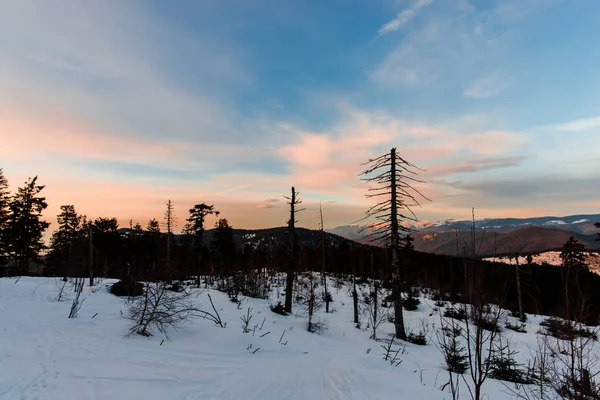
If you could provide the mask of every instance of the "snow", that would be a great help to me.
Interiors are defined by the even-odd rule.
[[[579,219],[581,220],[573,221],[572,224],[579,224],[587,222],[589,222],[589,220],[587,219]]]
[[[562,261],[560,257],[561,252],[557,251],[550,251],[532,255],[532,260],[534,264],[541,264],[545,263],[556,266],[562,265]],[[587,263],[591,271],[600,274],[600,254],[592,252],[586,252],[584,255]],[[504,257],[497,257],[485,258],[486,261],[500,262],[508,264],[515,264],[515,257],[502,256]],[[519,265],[523,265],[527,264],[527,256],[519,256],[518,261]]]
[[[198,291],[196,300],[202,309],[209,309],[207,293],[211,295],[227,327],[221,328],[206,319],[192,320],[178,330],[170,330],[167,341],[159,335],[147,338],[139,336],[126,337],[129,322],[120,315],[127,307],[125,301],[107,292],[108,279],[96,288],[85,287],[83,306],[77,319],[67,319],[73,294],[69,291],[63,301],[56,301],[58,279],[23,277],[17,282],[12,278],[0,278],[0,399],[292,399],[449,399],[450,394],[439,389],[447,380],[447,373],[442,367],[442,357],[435,345],[435,334],[430,330],[427,347],[407,344],[403,362],[396,368],[383,360],[381,342],[368,339],[371,332],[355,328],[352,322],[352,301],[345,286],[336,289],[331,279],[330,286],[334,300],[332,313],[319,312],[316,318],[326,323],[326,330],[318,334],[306,332],[306,317],[301,313],[287,317],[271,313],[269,306],[279,294],[275,290],[271,301],[245,298],[240,308],[223,293],[212,290]],[[540,317],[530,316],[527,325],[528,335],[506,330],[505,335],[518,347],[520,360],[525,363],[535,342]],[[421,297],[422,304],[416,312],[405,312],[407,329],[416,331],[424,323],[435,329],[439,324],[432,301]],[[483,389],[489,399],[508,399],[505,387],[498,381],[488,379]],[[253,316],[251,326],[259,324],[254,333],[242,333],[240,317],[249,307]],[[393,331],[393,325],[386,321],[380,328],[380,338]],[[467,397],[468,390],[463,386],[461,393]]]
[[[564,221],[560,220],[552,220],[547,222],[543,224],[546,225],[565,225],[566,223]]]

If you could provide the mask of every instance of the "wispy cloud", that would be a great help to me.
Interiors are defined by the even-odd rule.
[[[413,19],[418,13],[421,9],[427,6],[433,2],[433,0],[416,0],[412,5],[412,6],[404,10],[397,14],[395,18],[385,24],[379,29],[378,34],[380,36],[393,32],[400,29]]]
[[[598,128],[600,128],[600,116],[597,117],[585,118],[573,120],[563,124],[554,125],[554,129],[569,132],[580,132]]]
[[[463,95],[471,98],[480,99],[492,97],[498,95],[509,87],[510,83],[507,78],[498,73],[494,73],[473,82],[464,90]]]

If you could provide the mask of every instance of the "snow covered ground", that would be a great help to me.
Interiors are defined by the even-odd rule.
[[[547,264],[558,266],[562,265],[562,261],[560,257],[561,251],[549,251],[538,254],[532,255],[532,261],[536,264],[549,263]],[[591,252],[592,253],[585,253],[586,260],[591,270],[599,274],[600,274],[600,254]],[[501,262],[509,264],[515,264],[516,262],[515,258],[503,257],[492,257],[490,258],[486,258],[487,261]],[[527,256],[519,256],[518,261],[519,265],[523,265],[527,264]]]
[[[424,298],[417,312],[405,311],[407,328],[416,331],[423,323],[431,326],[427,347],[407,344],[402,363],[396,367],[383,360],[381,343],[369,339],[370,332],[355,328],[352,322],[352,302],[346,287],[336,289],[331,285],[333,313],[318,312],[317,318],[324,322],[327,328],[321,334],[307,333],[305,315],[281,316],[270,312],[269,305],[274,301],[245,299],[240,308],[223,293],[212,290],[198,292],[197,303],[209,310],[208,292],[227,325],[224,329],[203,318],[191,321],[178,330],[170,330],[168,341],[158,334],[148,338],[137,335],[127,337],[129,322],[121,314],[127,307],[125,301],[107,292],[106,287],[114,281],[104,281],[101,287],[85,288],[83,306],[77,319],[67,319],[73,294],[69,292],[63,301],[56,301],[58,280],[50,278],[24,277],[17,281],[13,278],[0,278],[0,399],[247,399],[450,399],[450,394],[439,389],[447,380],[447,373],[442,367],[442,355],[436,347],[434,330],[439,324],[432,301]],[[526,335],[507,330],[502,334],[510,338],[519,351],[519,359],[525,363],[535,345],[540,317],[529,316]],[[505,399],[511,397],[500,382],[489,379],[483,387],[488,399]],[[242,333],[240,317],[249,307],[253,316],[251,326],[263,324],[253,333]],[[386,321],[380,328],[380,338],[393,331],[393,325]],[[468,398],[467,390],[463,386],[460,398]]]

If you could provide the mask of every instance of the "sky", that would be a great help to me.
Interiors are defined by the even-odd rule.
[[[473,206],[478,217],[526,217],[600,212],[600,24],[600,0],[348,0],[314,1],[242,0],[165,2],[157,0],[53,0],[0,0],[0,165],[14,190],[36,174],[49,204],[45,217],[53,222],[61,204],[71,204],[88,217],[117,217],[122,225],[162,218],[167,199],[172,199],[181,228],[193,203],[211,203],[236,228],[262,228],[284,225],[288,219],[284,196],[295,186],[306,210],[297,216],[301,227],[317,228],[319,203],[323,206],[326,228],[357,222],[374,201],[364,198],[369,186],[358,178],[365,161],[396,147],[401,156],[421,168],[419,189],[430,199],[414,211],[421,220],[467,219]]]

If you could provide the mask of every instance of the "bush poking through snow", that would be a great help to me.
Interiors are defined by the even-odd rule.
[[[526,328],[526,324],[522,322],[518,322],[514,323],[510,321],[507,321],[505,325],[506,328],[514,331],[520,333],[527,333]]]
[[[132,325],[130,329],[130,335],[135,333],[144,336],[151,336],[153,327],[166,336],[167,329],[170,327],[176,328],[180,326],[188,319],[201,316],[207,314],[193,306],[191,300],[192,294],[188,291],[175,292],[170,290],[168,284],[164,282],[159,282],[155,283],[146,283],[142,295],[134,298],[129,308],[127,317],[132,321]]]
[[[409,294],[407,298],[405,298],[402,304],[404,309],[408,311],[416,311],[418,308],[419,303],[420,305],[420,301],[418,297],[413,296],[411,292],[409,292]]]
[[[426,335],[421,333],[416,333],[410,332],[407,338],[410,343],[423,346],[427,345],[427,342]]]
[[[450,307],[444,310],[444,317],[458,320],[463,321],[466,319],[466,310],[463,306],[463,308],[458,308]]]
[[[140,296],[144,295],[144,286],[141,282],[137,282],[133,277],[129,276],[124,279],[117,282],[110,287],[110,291],[113,295],[121,297],[133,297]]]
[[[251,332],[251,330],[249,326],[251,320],[253,316],[251,313],[252,309],[248,307],[246,315],[242,315],[240,318],[242,322],[242,327],[243,333],[247,333]]]
[[[277,305],[271,305],[270,307],[271,311],[275,313],[281,315],[285,316],[289,315],[285,312],[284,306],[280,303],[282,302],[278,302]]]
[[[551,317],[540,322],[540,326],[544,326],[544,330],[540,331],[539,333],[552,336],[558,339],[567,340],[572,340],[578,338],[589,338],[597,342],[598,338],[597,333],[593,330],[571,321],[564,320],[555,317]]]
[[[73,301],[68,318],[76,318],[80,309],[85,299],[85,298],[80,300],[80,297],[83,290],[84,282],[84,278],[77,278],[74,285],[76,295]]]
[[[385,345],[381,345],[384,351],[383,356],[384,361],[388,362],[393,366],[399,366],[403,361],[402,356],[407,354],[406,344],[402,344],[395,347],[394,335],[392,335]]]
[[[463,374],[469,369],[469,362],[466,348],[461,342],[462,330],[453,319],[451,319],[446,321],[442,319],[442,327],[441,331],[436,331],[438,341],[438,345],[444,358],[446,370],[452,373]]]
[[[490,369],[489,377],[498,380],[520,384],[530,384],[534,382],[532,380],[528,375],[527,371],[523,369],[521,365],[515,360],[515,356],[518,352],[512,348],[511,348],[509,340],[503,341],[501,336],[496,343],[491,355],[486,361]]]

